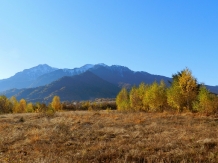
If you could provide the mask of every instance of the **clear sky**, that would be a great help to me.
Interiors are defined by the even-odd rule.
[[[73,68],[82,66],[88,63],[95,64],[100,63],[104,63],[108,65],[119,65],[126,66],[135,71],[144,71],[155,74],[171,77],[171,75],[187,67],[191,70],[198,81],[210,85],[218,85],[218,1],[216,0],[157,0],[0,0],[0,79],[7,78],[24,69],[30,68],[39,64],[47,64],[53,67],[62,68]]]

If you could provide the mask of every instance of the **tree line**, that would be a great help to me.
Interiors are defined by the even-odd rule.
[[[204,84],[199,84],[196,79],[188,68],[187,68],[176,74],[172,75],[172,80],[169,87],[167,87],[163,80],[159,83],[155,82],[149,85],[142,83],[137,87],[133,86],[129,92],[125,87],[120,91],[116,98],[117,109],[123,111],[138,111],[157,112],[161,112],[169,110],[180,112],[188,111],[195,112],[200,112],[208,114],[213,114],[218,113],[218,99],[217,95],[212,93],[206,88]]]
[[[21,99],[19,102],[14,95],[9,100],[6,96],[2,95],[0,97],[0,114],[13,113],[24,113],[41,112],[53,112],[58,111],[62,109],[62,105],[61,104],[60,99],[58,96],[54,96],[52,101],[51,103],[47,105],[43,103],[40,103],[38,102],[34,104],[30,102],[28,103],[25,99]]]
[[[53,114],[57,111],[64,110],[72,111],[79,110],[90,110],[88,111],[97,110],[116,110],[117,108],[115,101],[108,100],[102,101],[98,101],[90,102],[92,101],[70,102],[61,102],[59,96],[54,96],[52,102],[48,104],[38,102],[36,103],[27,102],[24,98],[19,101],[13,95],[9,100],[6,96],[2,95],[0,97],[0,114],[15,113],[43,113]]]

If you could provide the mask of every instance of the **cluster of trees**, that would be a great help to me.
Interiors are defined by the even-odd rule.
[[[122,89],[117,96],[116,101],[117,106],[118,110],[129,111],[127,110],[132,110],[136,111],[140,110],[154,112],[156,111],[161,112],[165,110],[175,110],[179,112],[185,111],[198,112],[203,112],[209,114],[213,114],[218,112],[218,99],[217,95],[209,92],[206,87],[202,84],[198,84],[197,80],[193,76],[190,70],[187,68],[172,76],[172,81],[169,87],[162,81],[160,83],[154,82],[153,84],[149,85],[142,83],[137,87],[134,86],[129,92],[126,88]]]
[[[53,113],[57,111],[64,110],[104,110],[108,109],[111,110],[115,110],[117,109],[116,104],[114,101],[98,101],[92,102],[88,101],[76,102],[60,102],[60,97],[58,96],[54,96],[53,99],[51,103],[47,105],[44,103],[38,103],[40,102],[34,103],[30,103],[32,102],[27,103],[25,99],[21,99],[19,102],[14,96],[9,99],[5,96],[4,95],[0,96],[0,114],[13,113],[25,113],[40,112],[49,113],[47,114]]]
[[[99,102],[81,101],[83,102],[66,103],[62,103],[63,110],[90,110],[88,111],[97,110],[107,110],[107,109],[111,110],[115,110],[117,109],[116,104],[114,101],[109,101]]]
[[[23,113],[40,112],[51,111],[53,112],[58,111],[62,109],[62,105],[61,104],[60,99],[58,96],[54,96],[52,102],[48,105],[47,105],[43,103],[36,103],[34,104],[30,102],[31,103],[27,103],[25,99],[21,99],[20,101],[17,101],[16,97],[14,97],[14,96],[9,99],[5,96],[3,95],[1,96],[0,97],[0,114],[11,113]]]

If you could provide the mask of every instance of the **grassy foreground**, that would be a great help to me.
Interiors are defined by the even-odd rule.
[[[35,162],[45,163],[50,162],[58,162],[62,163],[75,162],[163,162],[218,162],[218,118],[201,116],[197,116],[193,114],[146,113],[120,113],[116,111],[100,111],[96,112],[92,111],[73,111],[69,112],[61,112],[57,113],[53,116],[48,117],[42,114],[35,113],[27,114],[16,114],[0,115],[0,163],[15,162],[26,162],[30,163]]]

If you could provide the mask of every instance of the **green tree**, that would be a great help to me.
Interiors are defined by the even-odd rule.
[[[51,104],[52,108],[56,111],[57,111],[61,110],[61,106],[60,97],[58,96],[54,96]]]
[[[129,95],[128,92],[126,88],[122,88],[122,89],[119,93],[116,98],[117,109],[123,111],[131,110],[130,109]]]

